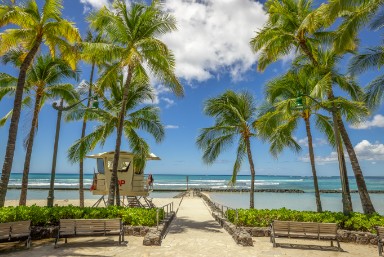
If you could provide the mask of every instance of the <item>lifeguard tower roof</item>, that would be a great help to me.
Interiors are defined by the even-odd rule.
[[[113,157],[113,156],[115,152],[113,151],[109,151],[111,152],[104,152],[92,155],[88,155],[85,157],[89,158],[93,158],[97,159],[98,158],[109,157]],[[127,157],[130,156],[128,157],[134,156],[134,153],[125,151],[120,151],[120,156],[125,157],[123,156]],[[152,153],[151,152],[147,158],[147,160],[161,160],[159,157]]]

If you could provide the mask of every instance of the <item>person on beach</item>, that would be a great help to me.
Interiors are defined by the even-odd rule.
[[[152,189],[153,191],[153,184],[154,180],[152,174],[149,174],[147,179],[147,183],[149,187],[149,189]]]

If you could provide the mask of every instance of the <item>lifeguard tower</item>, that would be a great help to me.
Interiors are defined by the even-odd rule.
[[[117,176],[118,180],[119,190],[123,205],[131,207],[149,207],[147,208],[155,207],[151,200],[147,198],[151,190],[149,188],[143,170],[135,170],[132,163],[134,156],[132,152],[121,151],[120,153]],[[93,183],[91,189],[93,195],[101,195],[101,198],[93,206],[98,206],[103,201],[106,206],[106,202],[104,196],[109,194],[109,188],[112,175],[114,152],[104,152],[93,155],[85,156],[88,158],[96,159],[97,169],[94,174]],[[151,153],[147,158],[147,160],[160,160],[160,158]]]

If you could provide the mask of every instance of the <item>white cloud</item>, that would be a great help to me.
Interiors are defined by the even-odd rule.
[[[257,57],[251,50],[249,44],[250,39],[255,35],[255,31],[263,26],[267,18],[266,14],[261,3],[249,0],[223,0],[219,1],[209,0],[194,0],[172,1],[169,0],[164,2],[165,9],[174,15],[177,21],[178,31],[166,35],[163,39],[174,52],[176,59],[176,71],[177,75],[189,81],[193,80],[202,81],[214,77],[214,73],[218,73],[223,70],[229,71],[233,80],[241,79],[242,74],[248,70],[255,62]]]
[[[337,153],[335,152],[331,152],[331,154],[327,156],[316,156],[315,159],[315,163],[319,165],[325,165],[323,164],[333,163],[338,161]],[[310,160],[309,155],[305,155],[307,156],[303,156],[299,157],[299,160],[305,162],[310,162]]]
[[[84,12],[86,12],[90,10],[90,7],[95,9],[99,9],[105,6],[109,7],[111,4],[111,2],[107,0],[80,0],[80,3],[84,4]]]
[[[368,129],[373,127],[377,127],[384,128],[384,116],[379,114],[376,114],[370,122],[369,120],[358,124],[352,125],[350,125],[350,128],[355,129]]]
[[[180,127],[177,125],[165,125],[165,129],[177,129]]]
[[[384,160],[384,144],[378,143],[380,142],[371,143],[367,140],[363,140],[355,146],[354,149],[359,161],[371,161],[372,165],[377,163],[374,161],[380,161]],[[336,162],[338,161],[337,154],[336,152],[332,152],[327,156],[316,156],[315,159],[316,164],[322,165],[324,164]],[[309,155],[299,157],[299,160],[305,162],[310,162]],[[345,159],[349,159],[348,155],[345,150]]]
[[[255,63],[257,59],[257,55],[252,52],[249,45],[251,38],[254,37],[257,30],[262,28],[267,19],[267,15],[260,2],[252,0],[223,0],[219,1],[211,0],[163,0],[163,8],[170,13],[176,18],[178,30],[163,36],[162,39],[169,47],[174,52],[176,60],[176,75],[190,82],[194,80],[201,82],[212,78],[216,78],[220,73],[228,73],[234,81],[241,80],[245,72],[249,70]],[[98,9],[105,5],[110,6],[110,1],[106,0],[79,0],[87,7]],[[286,58],[291,59],[290,55]]]
[[[378,143],[380,142],[371,143],[367,140],[362,140],[361,142],[357,144],[354,148],[357,155],[359,159],[363,160],[374,161],[380,160],[384,160],[384,144]]]
[[[314,148],[319,146],[326,145],[329,143],[323,138],[314,138],[312,143]],[[299,139],[295,137],[294,138],[299,145],[303,146],[308,147],[308,137],[303,138]]]
[[[168,108],[174,105],[175,103],[175,101],[169,98],[163,97],[160,99],[163,100],[165,103],[166,101],[166,108]]]

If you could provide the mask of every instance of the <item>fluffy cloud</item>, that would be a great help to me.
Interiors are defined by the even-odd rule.
[[[379,127],[384,128],[384,116],[379,114],[378,114],[374,116],[372,120],[368,121],[370,120],[354,125],[349,126],[354,129],[368,129],[374,127]]]
[[[371,161],[382,160],[384,160],[384,144],[378,143],[380,142],[371,143],[367,140],[362,140],[361,142],[357,144],[354,148],[359,158],[359,159]]]
[[[177,75],[187,80],[192,80],[203,81],[213,77],[215,73],[219,73],[223,70],[228,71],[234,80],[241,79],[242,74],[248,70],[256,60],[255,54],[251,52],[249,44],[250,39],[254,36],[257,29],[261,28],[267,18],[266,14],[261,3],[249,0],[225,0],[221,1],[207,0],[200,1],[196,0],[170,1],[165,1],[165,9],[174,15],[177,21],[178,31],[166,35],[163,39],[174,52],[177,64],[176,69]]]
[[[372,164],[376,164],[375,160],[376,161],[380,161],[384,160],[384,144],[378,143],[380,142],[371,143],[367,140],[362,140],[361,142],[357,144],[354,148],[356,154],[359,160],[370,161],[371,161]],[[324,164],[336,162],[338,161],[337,154],[336,152],[331,152],[331,154],[327,156],[316,156],[315,159],[316,164],[322,165]],[[305,162],[309,162],[309,155],[299,157],[299,160]],[[348,161],[349,158],[345,150],[345,157]]]
[[[267,16],[261,3],[251,0],[223,0],[219,1],[211,0],[180,0],[178,1],[166,0],[163,3],[164,9],[170,13],[176,18],[178,30],[163,36],[162,40],[173,50],[176,60],[176,74],[180,77],[188,81],[204,81],[214,77],[221,73],[229,73],[233,80],[240,80],[245,72],[249,70],[256,61],[257,57],[251,50],[249,44],[250,39],[255,35],[255,31],[261,28],[267,19]],[[97,9],[104,5],[108,6],[110,1],[106,0],[80,0],[86,7],[90,6]]]

